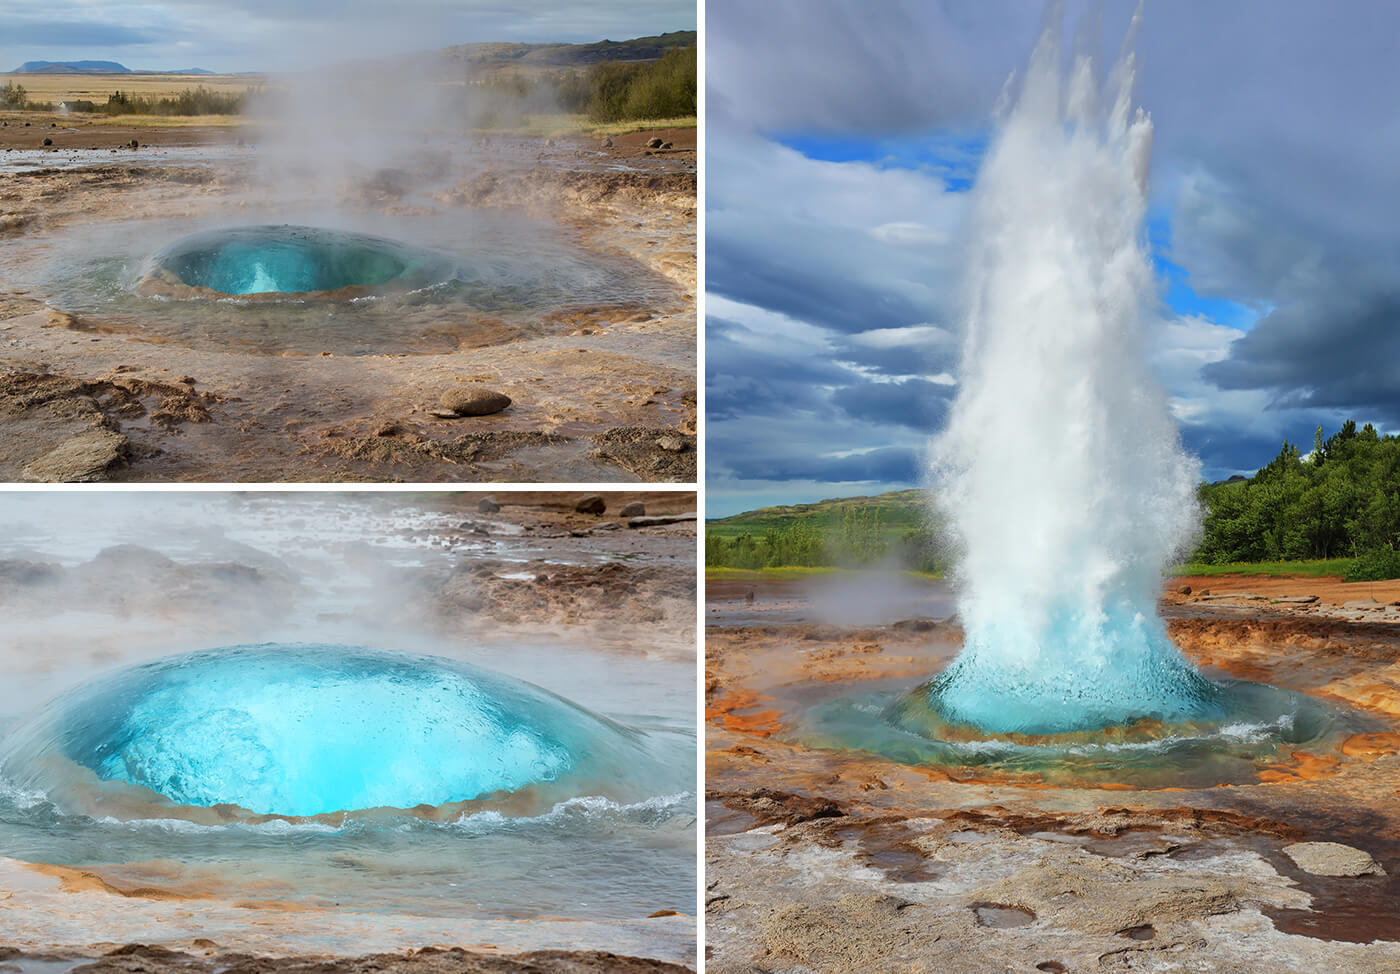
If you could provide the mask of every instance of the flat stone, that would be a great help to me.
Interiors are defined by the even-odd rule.
[[[1291,596],[1277,597],[1271,600],[1274,603],[1297,604],[1311,604],[1318,601],[1318,596],[1312,595],[1307,596]]]
[[[1344,602],[1342,608],[1352,610],[1376,610],[1384,607],[1384,603],[1369,598],[1364,600],[1351,600]]]
[[[468,386],[447,390],[440,399],[441,406],[461,416],[474,416],[487,415],[499,412],[511,405],[512,400],[503,393],[478,386]]]
[[[1283,852],[1301,869],[1309,874],[1339,877],[1356,877],[1366,875],[1386,875],[1385,871],[1368,853],[1356,848],[1333,842],[1301,842],[1284,847]]]
[[[65,440],[48,452],[24,466],[20,477],[26,481],[49,482],[87,482],[101,479],[108,469],[126,458],[130,441],[123,435],[104,428],[78,434]]]

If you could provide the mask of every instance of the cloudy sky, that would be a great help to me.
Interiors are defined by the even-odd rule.
[[[926,441],[940,426],[957,383],[957,243],[960,221],[1003,85],[1029,54],[1042,20],[1038,5],[1020,0],[891,0],[874,5],[854,0],[708,0],[707,357],[709,511],[712,517],[764,505],[880,491],[920,483]],[[1209,479],[1255,470],[1274,456],[1285,436],[1309,450],[1318,423],[1330,431],[1349,417],[1400,430],[1400,140],[1400,65],[1391,44],[1400,33],[1400,7],[1363,1],[1173,0],[1148,4],[1138,47],[1138,99],[1155,121],[1150,239],[1161,281],[1163,322],[1151,337],[1150,360],[1170,396],[1187,448],[1200,456]],[[1116,52],[1133,5],[1105,0],[1103,50]],[[1086,5],[1070,1],[1067,23],[1074,30]]]
[[[334,0],[6,0],[0,4],[0,71],[8,71],[28,60],[116,60],[133,69],[165,70],[196,67],[221,72],[272,71],[368,56],[415,51],[477,41],[588,42],[604,39],[619,40],[696,27],[695,0]]]

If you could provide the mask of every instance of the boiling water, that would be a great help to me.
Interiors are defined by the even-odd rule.
[[[1145,365],[1144,334],[1155,318],[1155,283],[1144,232],[1152,122],[1132,106],[1133,42],[1104,81],[1089,56],[1077,57],[1067,75],[1061,69],[1060,26],[1057,17],[1038,40],[1018,96],[989,147],[972,194],[965,345],[958,389],[947,429],[933,445],[939,507],[961,550],[958,610],[967,639],[958,659],[926,689],[927,705],[945,720],[997,732],[1055,733],[1149,718],[1164,722],[1224,718],[1226,702],[1169,641],[1155,609],[1163,565],[1190,540],[1198,519],[1194,495],[1200,467],[1183,454],[1165,403]]]
[[[674,655],[604,652],[563,630],[544,639],[434,625],[414,597],[434,592],[462,563],[555,560],[595,564],[608,554],[535,540],[507,515],[470,515],[490,536],[462,534],[463,506],[436,497],[257,493],[142,496],[13,495],[0,506],[0,673],[0,855],[100,871],[109,882],[241,900],[449,917],[640,917],[659,909],[694,910],[696,810],[693,642]],[[232,638],[259,644],[211,652]]]
[[[358,354],[449,351],[569,331],[573,312],[613,307],[621,318],[629,311],[670,309],[679,303],[673,284],[629,257],[583,247],[563,226],[512,212],[460,211],[445,215],[340,218],[327,224],[319,214],[277,214],[275,218],[313,225],[299,228],[238,216],[221,225],[214,217],[87,224],[41,236],[28,235],[0,247],[9,285],[30,289],[56,308],[89,319],[89,324],[155,341],[177,341],[198,348],[308,354]],[[150,273],[163,267],[170,272],[163,282]]]

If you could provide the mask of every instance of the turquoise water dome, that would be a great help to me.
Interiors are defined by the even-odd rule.
[[[384,238],[356,233],[295,225],[233,227],[197,234],[180,240],[153,256],[137,289],[153,294],[188,292],[229,296],[333,294],[337,292],[372,293],[388,288],[405,289],[439,282],[453,276],[452,262],[440,254]]]
[[[175,804],[208,807],[227,804],[261,814],[300,816],[381,807],[407,808],[504,795],[530,786],[605,781],[647,766],[643,735],[525,682],[458,662],[343,646],[270,644],[205,651],[135,666],[77,688],[50,705],[36,723],[21,734],[4,763],[5,773],[23,786],[45,790],[58,768],[77,766],[102,781],[146,788]]]

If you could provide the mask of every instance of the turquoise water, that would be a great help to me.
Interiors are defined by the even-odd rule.
[[[127,667],[72,689],[5,733],[0,772],[0,853],[21,859],[100,869],[115,882],[208,887],[220,898],[274,899],[379,912],[436,915],[626,917],[667,909],[693,912],[696,809],[693,719],[635,714],[622,724],[518,679],[454,661],[339,645],[263,644],[191,653]]]
[[[229,228],[197,234],[172,244],[151,259],[148,273],[165,271],[189,287],[207,288],[226,295],[239,296],[279,292],[291,294],[363,287],[371,291],[393,284],[403,289],[441,284],[462,272],[448,256],[379,237],[344,231],[289,225],[267,225]]]
[[[575,234],[545,220],[514,213],[471,212],[364,220],[353,229],[257,225],[210,228],[210,219],[146,220],[86,225],[54,231],[38,245],[28,238],[0,242],[0,261],[7,269],[7,284],[32,289],[55,307],[136,337],[177,341],[197,348],[304,354],[436,353],[563,333],[573,330],[573,311],[610,308],[656,311],[678,306],[676,285],[626,256],[581,245]],[[169,275],[157,281],[151,271],[164,264]],[[289,213],[287,219],[316,220],[318,215]],[[171,279],[209,291],[185,290]]]
[[[973,725],[991,733],[1050,734],[1092,729],[1144,719],[1168,722],[1202,719],[1224,720],[1229,714],[1220,689],[1198,673],[1170,641],[1160,620],[1129,605],[1100,612],[1055,610],[1034,630],[1019,619],[1004,627],[994,624],[968,632],[966,643],[953,664],[921,688],[928,707],[950,722]]]
[[[626,779],[649,764],[641,735],[527,683],[461,663],[347,647],[265,645],[213,650],[146,663],[72,690],[49,707],[36,724],[18,733],[3,770],[21,788],[45,788],[55,758],[67,759],[105,783],[116,782],[147,789],[181,806],[235,805],[258,814],[304,816],[381,807],[408,808],[464,801],[535,785],[559,785],[568,779],[626,794]]]
[[[1262,684],[1232,680],[1208,681],[1199,676],[1212,700],[1210,715],[1143,720],[1089,730],[1021,734],[991,731],[949,718],[947,704],[937,696],[945,674],[908,691],[850,695],[804,709],[789,733],[807,747],[865,751],[905,764],[1034,776],[1050,783],[1077,786],[1109,783],[1148,787],[1201,787],[1255,782],[1260,769],[1289,761],[1294,750],[1324,753],[1335,751],[1348,736],[1385,729],[1380,722],[1346,708],[1331,706],[1308,696]],[[1020,701],[1007,696],[1004,709],[1015,713]]]

